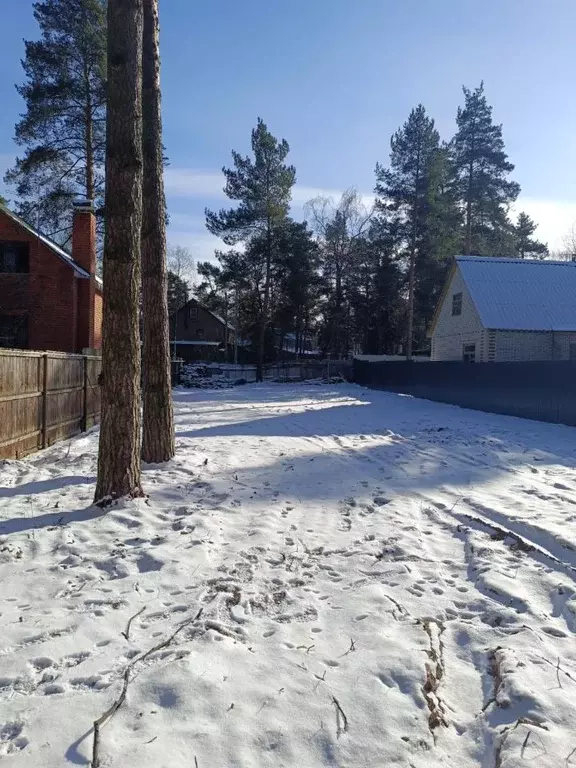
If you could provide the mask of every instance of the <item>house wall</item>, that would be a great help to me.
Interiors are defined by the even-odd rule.
[[[492,362],[502,362],[542,361],[555,359],[553,351],[554,347],[554,334],[549,332],[509,331],[499,330],[492,332],[494,340],[493,354],[489,357]]]
[[[468,344],[476,344],[476,361],[488,361],[488,352],[489,340],[488,333],[483,327],[478,313],[458,269],[454,269],[436,320],[431,339],[431,360],[436,361],[462,360],[463,354],[463,345]],[[452,295],[462,292],[462,314],[457,316],[452,316]]]
[[[225,325],[221,322],[202,306],[193,300],[190,300],[187,304],[178,311],[175,316],[177,322],[171,324],[171,338],[183,341],[208,341],[224,343],[225,335]],[[197,318],[190,317],[190,308],[197,308]],[[233,333],[229,327],[228,331],[230,344],[233,340]],[[199,335],[199,330],[203,332],[203,335]]]
[[[102,291],[97,289],[95,297],[94,320],[94,349],[101,349],[102,343],[102,331],[103,309],[103,298]]]
[[[76,352],[76,278],[73,270],[32,234],[20,227],[8,216],[0,210],[0,240],[27,242],[29,246],[29,274],[0,274],[0,311],[6,314],[28,314],[29,348],[42,350],[47,349],[68,352]]]
[[[554,360],[570,360],[570,345],[576,345],[576,332],[556,332],[553,334],[554,338],[553,344],[554,356]]]

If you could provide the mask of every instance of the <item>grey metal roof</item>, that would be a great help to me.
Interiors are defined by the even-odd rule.
[[[576,331],[576,262],[527,260],[512,258],[457,256],[456,261],[484,327],[490,329],[548,331]]]

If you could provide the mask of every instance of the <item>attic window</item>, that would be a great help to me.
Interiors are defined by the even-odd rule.
[[[198,315],[198,307],[194,305],[190,305],[189,308],[188,313],[189,319],[197,319]]]
[[[29,247],[27,242],[9,241],[0,241],[0,273],[29,273]]]
[[[459,292],[452,295],[452,316],[460,316],[462,313],[462,292]]]

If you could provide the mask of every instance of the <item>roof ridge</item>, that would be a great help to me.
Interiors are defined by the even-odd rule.
[[[457,255],[454,257],[457,262],[507,263],[527,265],[556,266],[576,266],[576,261],[569,260],[535,259],[525,259],[518,257],[475,256],[473,255]]]

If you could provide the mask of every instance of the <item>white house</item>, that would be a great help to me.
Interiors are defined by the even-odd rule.
[[[576,262],[543,261],[490,257],[456,256],[438,304],[429,333],[432,343],[431,358],[435,361],[461,360],[471,362],[493,362],[552,360],[576,360]]]

